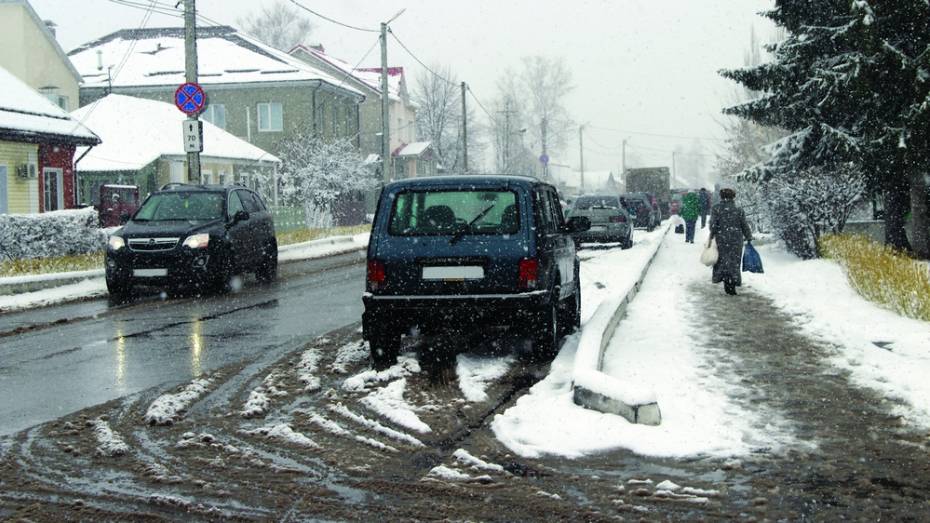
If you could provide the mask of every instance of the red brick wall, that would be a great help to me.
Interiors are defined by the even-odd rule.
[[[75,146],[71,145],[40,144],[38,155],[39,167],[38,180],[39,208],[40,212],[45,212],[44,206],[44,168],[61,168],[63,172],[63,193],[64,209],[75,208],[75,183],[73,165]]]

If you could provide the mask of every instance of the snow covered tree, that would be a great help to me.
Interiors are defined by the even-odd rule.
[[[818,239],[825,233],[841,233],[851,213],[863,195],[866,187],[865,176],[856,164],[834,166],[829,169],[814,167],[807,171],[787,176],[778,176],[760,184],[761,203],[767,207],[772,226],[779,238],[783,240],[790,251],[803,258],[812,258],[818,255]]]
[[[430,68],[438,74],[425,70],[417,77],[412,98],[417,107],[416,124],[418,135],[431,142],[438,162],[445,173],[462,173],[463,167],[461,91],[457,77],[449,66],[440,64],[433,64]],[[484,150],[482,139],[482,128],[478,124],[474,107],[467,107],[469,172],[480,172],[479,162]]]
[[[722,71],[723,75],[764,94],[755,100],[727,109],[727,113],[749,119],[761,125],[784,128],[791,133],[772,150],[772,158],[749,171],[756,178],[761,180],[827,171],[853,162],[861,166],[873,186],[885,190],[886,242],[898,248],[910,248],[903,227],[910,192],[915,229],[915,246],[919,255],[928,256],[925,177],[930,131],[928,127],[928,79],[930,5],[924,0],[820,0],[776,0],[774,9],[765,14],[788,32],[786,40],[772,47],[775,61],[744,69]]]
[[[256,12],[237,21],[246,33],[275,48],[286,52],[299,44],[306,43],[313,29],[312,23],[295,8],[282,0],[278,0],[273,3],[264,5]]]
[[[377,186],[378,181],[373,172],[365,163],[351,140],[341,139],[329,141],[323,139],[311,130],[303,130],[278,144],[278,155],[282,161],[279,179],[281,200],[286,204],[303,207],[308,225],[324,227],[332,224],[332,206],[339,198],[354,192],[367,191]]]

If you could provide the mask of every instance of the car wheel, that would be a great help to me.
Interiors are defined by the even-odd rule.
[[[126,301],[131,297],[132,283],[128,280],[122,280],[124,281],[117,280],[105,279],[110,301],[114,303],[121,303]]]
[[[396,364],[400,346],[400,336],[395,334],[380,334],[372,336],[369,340],[370,356],[372,367],[376,370],[384,370]]]
[[[278,257],[276,241],[272,240],[269,244],[263,251],[263,255],[262,260],[255,274],[258,280],[267,283],[272,282],[277,278],[278,262]]]
[[[550,303],[538,311],[534,324],[533,343],[533,358],[539,361],[547,361],[554,357],[558,349],[560,337],[559,318],[559,310],[557,296],[555,292],[553,298]]]
[[[559,327],[562,331],[560,336],[564,336],[572,333],[580,327],[581,313],[581,287],[576,273],[575,290],[571,298],[565,300],[563,310],[563,315],[560,319]]]
[[[633,235],[632,230],[631,230],[623,241],[621,247],[621,249],[625,249],[623,250],[629,249],[633,246],[632,233]]]
[[[232,268],[230,256],[228,252],[221,254],[215,269],[210,286],[209,290],[217,294],[221,294],[229,290],[229,281],[232,274]]]

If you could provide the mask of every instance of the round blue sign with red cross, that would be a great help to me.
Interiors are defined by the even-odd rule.
[[[200,112],[205,108],[206,102],[206,96],[201,86],[195,83],[188,82],[179,86],[175,94],[175,103],[179,110],[190,116],[192,116]]]

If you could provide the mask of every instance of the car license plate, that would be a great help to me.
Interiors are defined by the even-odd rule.
[[[132,274],[136,277],[163,277],[167,276],[167,268],[156,268],[154,269],[135,269]]]
[[[593,226],[588,230],[595,232],[605,231],[606,230],[606,226]]]
[[[480,266],[428,266],[423,268],[422,273],[422,279],[427,280],[458,281],[484,279],[484,268]]]

